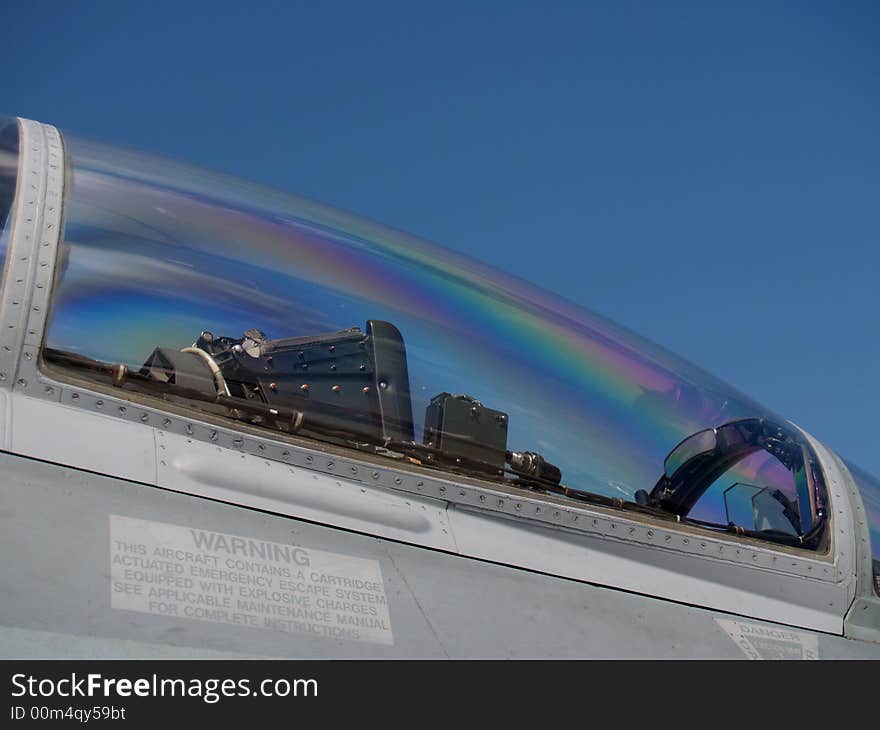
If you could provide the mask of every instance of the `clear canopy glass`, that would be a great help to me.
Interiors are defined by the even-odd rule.
[[[872,559],[875,585],[875,589],[880,595],[880,480],[860,468],[848,463],[847,466],[859,489],[865,509],[870,535],[872,550]]]
[[[0,116],[0,270],[5,269],[6,254],[11,227],[12,207],[15,194],[18,172],[19,144],[19,127],[17,119]]]
[[[218,361],[229,382],[216,381],[220,398],[231,392],[256,404],[331,408],[334,397],[359,431],[371,406],[363,405],[390,383],[367,378],[375,363],[357,363],[357,347],[370,347],[368,322],[390,323],[402,336],[412,417],[411,440],[420,443],[473,446],[483,438],[496,450],[538,454],[561,471],[561,482],[570,488],[631,502],[638,490],[650,490],[664,472],[664,458],[687,435],[737,419],[774,416],[767,409],[686,361],[624,329],[549,292],[449,250],[379,224],[269,188],[181,164],[74,139],[65,140],[71,168],[65,210],[66,227],[45,350],[125,366],[128,372],[173,380],[174,354],[194,345]],[[797,487],[790,472],[763,451],[734,468],[700,508],[700,519],[727,525],[736,498],[754,504],[756,493],[770,484],[797,500]],[[391,329],[374,339],[399,349]],[[255,368],[252,384],[240,372],[249,363]],[[750,484],[735,498],[728,486]],[[227,366],[239,373],[231,381]]]

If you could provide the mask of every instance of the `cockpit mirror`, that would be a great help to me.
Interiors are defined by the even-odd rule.
[[[712,453],[717,445],[715,429],[706,429],[690,436],[682,441],[669,453],[664,462],[664,469],[666,476],[670,478],[685,464],[698,456]]]

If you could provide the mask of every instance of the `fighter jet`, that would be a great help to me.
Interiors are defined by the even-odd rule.
[[[4,117],[0,122],[0,248],[4,263],[0,308],[0,435],[2,446],[0,653],[7,657],[583,657],[880,658],[880,483],[794,424],[681,358],[543,289],[413,236],[290,194],[191,166],[75,138],[37,121]]]

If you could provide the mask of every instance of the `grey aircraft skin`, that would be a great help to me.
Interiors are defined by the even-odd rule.
[[[109,298],[90,300],[81,264],[109,266],[107,252],[89,260],[80,241],[98,226],[82,202],[89,180],[60,133],[50,125],[19,119],[6,121],[5,266],[0,296],[0,656],[18,658],[880,658],[877,544],[872,545],[877,495],[868,476],[854,476],[842,459],[799,427],[764,411],[752,418],[751,402],[661,438],[646,426],[638,435],[670,455],[655,464],[658,479],[631,490],[608,478],[606,492],[578,496],[564,486],[577,455],[559,463],[553,437],[514,429],[515,403],[442,394],[427,402],[424,444],[414,440],[399,397],[407,362],[388,364],[388,341],[400,346],[396,327],[370,319],[366,330],[273,341],[252,329],[226,345],[203,331],[193,346],[148,340],[158,349],[125,365],[108,344],[91,351],[64,344],[65,328],[97,343],[103,331],[93,316],[107,316]],[[725,525],[692,519],[701,494],[744,458],[778,457],[787,479],[793,473],[792,500],[758,483],[748,486],[748,522],[733,519],[733,489],[724,490]],[[237,398],[238,363],[278,359],[292,341],[300,370],[318,347],[331,350],[334,379],[345,363],[342,350],[367,351],[366,363],[339,387],[334,381],[285,378],[285,373]],[[329,400],[350,382],[378,405],[349,432],[313,411],[288,406],[333,381]],[[460,444],[449,424],[454,409],[489,419],[511,438],[531,439],[517,447]],[[616,388],[626,413],[665,413],[663,402],[625,383],[582,375],[575,368],[547,380],[569,377],[584,388]],[[166,180],[154,190],[139,179],[137,196],[182,227],[160,196],[178,195]],[[418,336],[406,329],[413,403],[421,379]],[[145,219],[113,212],[112,219],[140,242],[152,236]],[[645,344],[645,355],[702,384],[689,366]],[[595,397],[601,423],[615,424],[616,401]],[[583,471],[600,476],[609,446]],[[182,207],[202,204],[180,182]],[[217,229],[238,227],[242,213],[230,213]],[[241,274],[242,298],[255,286],[250,273]],[[308,239],[308,254],[319,258],[322,244]],[[376,276],[384,293],[395,288],[394,280]],[[110,211],[113,190],[96,187]],[[279,399],[289,379],[300,392]],[[305,208],[329,230],[323,210]],[[560,324],[559,347],[574,347]],[[678,423],[676,414],[657,416],[657,424]],[[707,414],[710,397],[701,395],[698,411]],[[760,519],[777,519],[772,530],[760,528]]]

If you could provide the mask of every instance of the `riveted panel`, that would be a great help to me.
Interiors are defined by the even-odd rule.
[[[12,388],[19,379],[18,364],[26,329],[30,327],[29,317],[35,272],[38,265],[36,252],[43,237],[42,222],[48,186],[46,170],[48,152],[45,126],[38,123],[20,119],[20,173],[12,221],[13,226],[8,246],[6,278],[0,300],[0,387]]]
[[[322,471],[311,468],[315,462],[297,465],[300,455],[291,453],[287,462],[277,460],[268,448],[257,452],[206,444],[189,436],[157,429],[158,482],[159,486],[239,504],[244,500],[251,506],[307,520],[332,524],[347,529],[374,534],[452,552],[458,552],[446,515],[446,502],[405,494],[356,480],[364,467],[349,461],[321,457]]]
[[[2,302],[4,329],[0,337],[0,385],[14,388],[13,412],[27,415],[13,430],[13,446],[33,455],[40,445],[40,422],[52,422],[52,414],[24,403],[42,401],[50,408],[63,406],[69,424],[80,423],[69,414],[85,416],[83,433],[100,433],[100,443],[78,449],[75,437],[55,455],[79,466],[162,486],[450,551],[503,561],[505,537],[492,548],[491,530],[482,533],[483,542],[458,544],[453,534],[445,505],[455,506],[453,524],[460,519],[470,540],[470,523],[460,515],[469,515],[496,526],[516,526],[528,555],[514,564],[549,573],[570,575],[554,558],[554,550],[538,550],[549,531],[561,545],[588,537],[601,553],[620,555],[621,547],[688,563],[735,568],[736,575],[753,575],[755,591],[769,590],[770,600],[780,577],[804,579],[812,610],[823,616],[843,610],[837,605],[852,582],[852,549],[844,547],[825,555],[705,531],[694,527],[536,493],[512,486],[440,473],[340,448],[237,426],[201,414],[181,415],[182,410],[95,384],[83,388],[40,371],[38,346],[43,336],[63,215],[63,150],[57,130],[27,122],[27,192],[17,203],[24,222],[13,234],[19,256],[13,265],[15,285]],[[136,475],[124,469],[128,445],[134,443],[136,452],[154,449]],[[829,600],[822,607],[815,604],[823,583]],[[836,529],[845,529],[847,515],[840,515]],[[595,576],[577,573],[578,580],[596,580]],[[665,569],[654,565],[654,579]],[[432,515],[424,523],[417,511]],[[128,424],[114,429],[113,422]],[[834,493],[831,504],[841,501]]]

